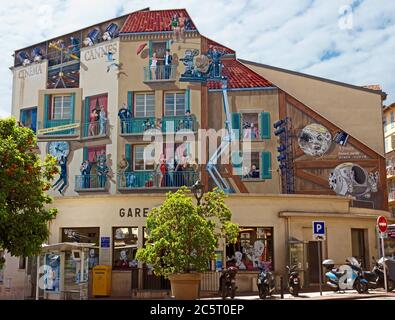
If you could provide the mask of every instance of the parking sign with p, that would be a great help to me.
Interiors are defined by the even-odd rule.
[[[324,221],[313,221],[313,240],[316,241],[322,241],[326,240],[325,223]]]

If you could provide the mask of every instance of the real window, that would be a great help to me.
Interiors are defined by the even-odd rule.
[[[88,265],[89,269],[91,269],[99,264],[99,251],[100,245],[99,241],[100,228],[94,227],[89,227],[85,228],[62,228],[62,237],[61,241],[64,242],[90,243],[94,246],[88,250]]]
[[[165,93],[165,116],[183,116],[185,115],[186,107],[186,103],[185,92],[169,92]]]
[[[71,118],[71,102],[72,98],[69,94],[64,96],[53,96],[52,99],[51,120],[70,120]]]
[[[21,257],[23,256],[19,257],[19,269],[25,269],[26,267],[26,257]]]
[[[135,109],[134,116],[137,118],[151,117],[155,117],[155,94],[153,93],[138,93],[136,94],[135,95]]]
[[[138,247],[138,227],[117,227],[113,229],[113,267],[119,269],[130,269],[138,267],[138,263],[135,258]]]
[[[134,164],[134,171],[153,171],[154,169],[154,165],[153,156],[155,155],[150,155],[153,157],[150,157],[152,160],[145,159],[144,154],[146,152],[145,149],[148,145],[135,145],[133,149],[134,153],[134,158],[133,156]]]
[[[226,246],[227,267],[235,266],[240,270],[257,270],[260,266],[270,270],[274,270],[273,243],[273,227],[240,227],[239,235],[236,244],[230,244]]]

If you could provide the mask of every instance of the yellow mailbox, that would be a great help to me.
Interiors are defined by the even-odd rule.
[[[93,285],[92,292],[93,296],[110,296],[111,292],[111,285],[112,267],[110,266],[97,266],[93,268]]]

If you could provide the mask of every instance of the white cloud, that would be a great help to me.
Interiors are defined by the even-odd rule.
[[[20,0],[3,2],[0,14],[0,42],[2,46],[2,55],[0,61],[0,118],[10,114],[12,82],[11,72],[7,69],[13,62],[11,55],[16,50],[114,17],[121,12],[125,14],[129,12],[147,7],[154,9],[187,8],[201,33],[236,50],[238,57],[358,85],[380,84],[389,95],[387,104],[395,100],[395,81],[393,75],[395,71],[395,60],[392,55],[395,50],[395,4],[386,0],[286,0],[275,2],[271,0],[222,0],[218,1],[196,0],[170,0],[166,1],[152,0],[111,0],[50,0]],[[339,25],[339,7],[354,4],[353,19],[353,28],[349,30],[340,30]],[[334,49],[339,55],[324,61],[320,59],[323,53]]]

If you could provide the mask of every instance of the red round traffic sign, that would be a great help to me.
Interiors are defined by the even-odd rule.
[[[384,216],[379,216],[377,219],[377,226],[379,230],[381,233],[385,233],[387,230],[388,225],[387,220]]]

